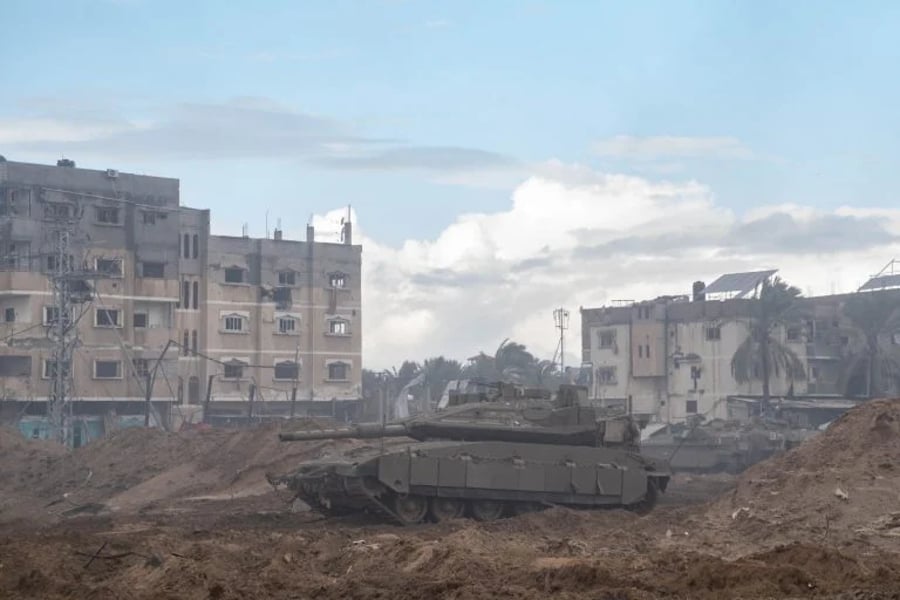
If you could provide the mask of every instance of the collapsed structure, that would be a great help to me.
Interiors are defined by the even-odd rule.
[[[314,229],[308,225],[305,241],[286,240],[278,227],[270,239],[210,235],[210,211],[182,206],[178,179],[76,168],[70,159],[53,166],[4,161],[0,164],[0,420],[17,422],[29,437],[55,436],[54,410],[61,410],[74,444],[101,434],[111,421],[142,419],[151,398],[154,419],[164,424],[243,416],[257,402],[257,412],[285,415],[292,411],[343,415],[353,412],[361,393],[361,246],[353,245],[350,219],[342,223],[341,243],[316,242]]]

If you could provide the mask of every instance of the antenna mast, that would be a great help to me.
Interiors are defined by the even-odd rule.
[[[565,332],[568,328],[570,314],[568,310],[561,307],[553,311],[555,326],[559,331],[559,341],[558,345],[559,355],[560,373],[564,375],[565,369]]]

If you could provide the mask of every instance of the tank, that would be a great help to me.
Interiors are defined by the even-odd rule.
[[[347,438],[383,440],[381,445],[342,461],[304,463],[294,472],[271,482],[285,484],[313,508],[329,515],[366,510],[407,526],[427,520],[435,522],[466,516],[485,521],[555,505],[582,508],[623,507],[640,511],[651,510],[669,482],[668,465],[641,455],[638,429],[630,418],[601,419],[593,407],[585,406],[586,388],[563,386],[555,399],[548,399],[545,392],[534,394],[501,386],[495,395],[472,402],[456,397],[457,403],[431,415],[388,424],[368,423],[328,430],[281,432],[281,441],[308,441]],[[385,445],[386,438],[404,438],[407,443]]]
[[[790,449],[814,434],[814,430],[793,428],[770,422],[744,423],[719,420],[697,424],[691,423],[668,425],[654,432],[642,441],[642,451],[646,456],[667,462],[673,472],[715,473],[722,472],[737,474],[754,464]]]

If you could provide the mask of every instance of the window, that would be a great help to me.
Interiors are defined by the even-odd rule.
[[[650,346],[648,343],[645,348],[645,356],[648,360],[651,356],[650,351]]]
[[[108,276],[121,277],[123,273],[122,266],[122,260],[118,258],[113,258],[109,259],[105,258],[97,258],[95,262],[95,268],[98,272]]]
[[[346,320],[329,320],[329,334],[334,335],[349,335],[349,324]]]
[[[278,273],[278,281],[279,285],[284,286],[294,286],[296,283],[296,277],[294,271],[282,271]]]
[[[48,255],[46,258],[46,265],[47,271],[52,272],[57,271],[58,260],[56,255]],[[73,255],[69,255],[66,257],[67,269],[72,270],[74,263]]]
[[[96,309],[95,316],[95,326],[100,327],[120,327],[120,310],[116,309]]]
[[[195,233],[192,237],[192,255],[195,260],[199,257],[199,235]]]
[[[295,380],[299,378],[299,371],[298,364],[292,361],[283,361],[275,364],[274,371],[274,380]]]
[[[48,379],[56,377],[57,371],[56,365],[57,365],[56,361],[50,360],[45,360],[43,364],[43,378]],[[63,375],[68,375],[69,371],[70,371],[68,362],[64,362],[62,370]]]
[[[192,308],[196,310],[198,309],[199,301],[199,281],[194,281],[192,285],[193,299]]]
[[[339,362],[328,364],[328,379],[335,381],[342,381],[348,379],[349,366],[347,363]]]
[[[138,328],[146,328],[148,325],[148,317],[147,313],[133,313],[133,327],[137,329]]]
[[[155,225],[158,220],[164,220],[168,217],[165,213],[161,212],[147,211],[142,211],[142,218],[143,224],[148,225]]]
[[[148,359],[142,358],[135,358],[132,362],[134,371],[137,377],[144,378],[150,373],[149,364]]]
[[[278,333],[284,334],[288,334],[295,333],[297,329],[296,319],[292,317],[280,317],[277,319],[278,327]]]
[[[177,401],[179,404],[183,403],[184,397],[184,382],[183,377],[179,377],[177,384]]]
[[[787,341],[792,342],[799,342],[801,339],[801,328],[797,326],[792,326],[787,328],[786,337]]]
[[[224,330],[227,332],[243,332],[243,318],[237,315],[233,315],[225,317],[224,326],[225,324]]]
[[[62,203],[47,202],[44,206],[44,216],[48,218],[58,218],[63,219],[71,217],[71,205]]]
[[[115,207],[96,207],[96,220],[98,223],[109,224],[119,224],[119,209]]]
[[[32,374],[32,360],[30,356],[14,355],[8,355],[4,356],[0,356],[0,377],[30,377]]]
[[[200,384],[199,377],[195,376],[190,376],[188,383],[188,404],[199,404],[200,400]]]
[[[188,259],[190,258],[190,235],[186,233],[183,235],[182,254],[183,258]]]
[[[189,343],[190,343],[189,336],[189,331],[184,329],[182,339],[182,353],[184,356],[188,356],[190,352]]]
[[[223,375],[225,379],[239,379],[243,377],[243,372],[244,364],[235,360],[224,365],[224,375]]]
[[[616,367],[601,367],[597,369],[597,380],[600,385],[615,385],[617,382],[617,371]]]
[[[347,276],[342,273],[333,273],[329,275],[329,286],[333,288],[345,288],[347,284]]]
[[[43,313],[43,325],[52,325],[56,323],[59,315],[59,311],[57,307],[53,306],[45,306]],[[64,318],[64,323],[69,324],[71,321],[71,314],[66,316],[70,318]]]
[[[165,264],[161,262],[143,262],[141,266],[141,276],[145,278],[164,278],[165,272]]]
[[[182,304],[184,309],[190,309],[190,282],[186,281],[182,281]]]
[[[192,330],[191,335],[191,349],[194,354],[196,354],[198,350],[198,330]]]
[[[43,312],[43,324],[47,325],[56,323],[59,315],[59,311],[58,307],[45,306]]]
[[[616,330],[607,330],[599,332],[599,342],[600,348],[613,348],[616,344]]]
[[[225,268],[224,279],[226,283],[244,283],[244,269],[237,267]]]
[[[121,377],[121,362],[116,360],[97,360],[94,364],[94,379],[116,379]]]
[[[708,341],[721,341],[721,329],[720,325],[707,325],[705,328],[705,339]]]
[[[686,414],[696,414],[698,411],[697,400],[686,400]]]
[[[16,313],[14,308],[6,308],[4,312],[4,318],[5,322],[10,323],[15,322],[16,318]]]
[[[643,345],[638,345],[638,350],[639,358],[643,358]]]

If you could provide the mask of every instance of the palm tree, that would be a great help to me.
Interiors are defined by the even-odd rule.
[[[857,351],[849,356],[845,365],[842,379],[847,385],[854,377],[863,376],[866,382],[866,395],[870,397],[880,397],[888,391],[886,383],[900,381],[900,353],[894,344],[894,336],[900,333],[900,295],[889,292],[868,292],[856,294],[849,298],[843,308],[844,315],[850,320],[853,326],[850,332],[855,339]]]
[[[547,365],[537,359],[528,351],[524,345],[504,339],[498,347],[493,356],[482,352],[468,359],[470,363],[463,368],[463,374],[469,378],[477,378],[489,381],[500,381],[533,385],[538,385],[549,371]]]
[[[758,296],[750,305],[749,335],[734,353],[731,365],[737,383],[746,383],[755,378],[762,379],[763,403],[763,411],[768,409],[770,398],[770,380],[772,375],[779,376],[784,373],[787,378],[793,381],[806,375],[801,359],[793,351],[778,340],[773,334],[796,316],[796,300],[800,295],[800,290],[777,277],[770,281],[764,279]]]
[[[442,356],[430,358],[425,360],[421,371],[423,375],[423,382],[425,389],[425,403],[429,408],[440,399],[447,385],[450,381],[459,379],[462,372],[462,366],[458,361],[446,358]]]

